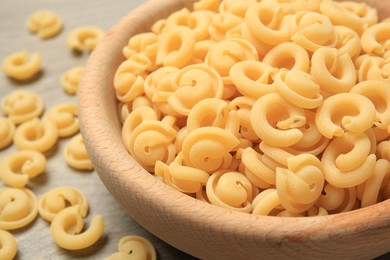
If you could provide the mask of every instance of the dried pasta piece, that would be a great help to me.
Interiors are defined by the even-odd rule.
[[[118,244],[118,252],[103,260],[111,260],[132,259],[157,260],[157,255],[154,247],[150,241],[143,237],[135,235],[130,235],[121,238]]]
[[[302,11],[295,14],[293,20],[297,27],[296,31],[291,37],[291,41],[301,46],[307,50],[307,51],[314,52],[322,47],[335,47],[337,43],[338,37],[333,25],[327,16],[319,13],[304,11]]]
[[[60,83],[64,91],[68,94],[72,95],[76,94],[79,88],[80,82],[84,71],[84,67],[82,66],[76,66],[67,71],[62,74],[60,81]]]
[[[386,140],[384,141],[380,141],[382,142],[378,143],[376,151],[376,155],[378,159],[385,159],[390,161],[390,141]]]
[[[63,27],[63,22],[59,15],[52,11],[46,10],[41,10],[34,13],[28,17],[27,22],[27,27],[29,31],[33,33],[37,33],[41,39],[45,39],[53,37],[60,33]]]
[[[374,104],[365,96],[355,93],[339,93],[341,94],[336,94],[326,99],[318,109],[315,118],[316,126],[323,136],[330,139],[335,136],[339,137],[343,135],[345,131],[350,131],[358,133],[361,133],[372,127],[376,119],[376,112]]]
[[[8,56],[3,60],[2,67],[3,72],[9,77],[18,80],[23,81],[31,79],[41,71],[42,65],[42,58],[39,52],[34,52],[30,54],[27,50],[24,50],[19,52],[14,53]]]
[[[319,49],[313,53],[312,60],[311,74],[314,76],[320,85],[322,90],[326,92],[335,93],[340,93],[347,92],[355,85],[357,78],[356,69],[352,60],[348,53],[341,53],[335,48],[324,48]]]
[[[207,196],[211,204],[215,205],[236,211],[249,213],[252,209],[251,203],[252,199],[252,186],[249,180],[242,174],[238,172],[222,171],[217,171],[210,176],[206,185],[206,190]]]
[[[307,210],[307,216],[324,216],[329,215],[329,214],[327,210],[321,207],[312,206],[312,207]]]
[[[245,15],[245,21],[246,25],[253,36],[258,39],[268,44],[272,45],[276,45],[290,40],[291,35],[295,32],[296,28],[294,28],[292,21],[292,16],[286,14],[285,8],[283,4],[278,4],[272,1],[264,1],[257,3],[253,4],[247,11]]]
[[[242,20],[242,19],[232,14],[228,13],[216,13],[212,18],[210,23],[209,32],[212,40],[213,40],[218,42],[226,38],[225,36],[229,30],[241,24]]]
[[[255,102],[255,100],[244,96],[241,96],[234,99],[230,102],[229,103],[229,107],[230,111],[236,111],[237,116],[239,121],[239,132],[240,136],[250,141],[258,141],[258,137],[255,133],[251,124],[250,119],[250,115],[252,107]]]
[[[68,207],[72,206],[79,205],[80,214],[83,218],[87,216],[89,207],[88,202],[85,196],[81,191],[77,189],[72,187],[63,186],[61,187],[53,188],[45,193],[41,198],[39,202],[38,209],[40,216],[48,222],[52,222],[55,216],[61,211]]]
[[[18,90],[12,92],[8,95],[2,99],[1,107],[3,114],[7,116],[14,124],[19,124],[29,120],[35,118],[39,117],[42,113],[44,109],[44,105],[41,97],[33,92],[24,90]]]
[[[269,50],[267,54],[263,57],[263,62],[275,68],[280,68],[278,69],[284,68],[290,70],[295,69],[303,71],[308,72],[310,65],[310,60],[308,52],[304,48],[297,44],[293,42],[286,42],[280,44]]]
[[[288,70],[283,69],[279,71],[275,77],[275,87],[278,93],[284,98],[288,101],[296,106],[301,107],[307,109],[312,109],[316,108],[322,104],[323,98],[320,92],[320,87],[317,82],[315,78],[309,74],[303,71],[294,69]]]
[[[176,26],[161,35],[160,44],[159,43],[156,59],[156,64],[166,66],[171,66],[179,68],[183,68],[190,60],[193,54],[196,39],[194,34],[190,28],[183,26]]]
[[[374,124],[377,127],[390,130],[390,84],[381,81],[373,80],[370,80],[359,83],[352,88],[350,92],[359,94],[364,96],[368,98],[374,104],[376,111],[376,118]]]
[[[12,142],[13,141],[13,137],[15,130],[15,124],[10,120],[12,119],[0,117],[0,150],[4,149],[9,146]]]
[[[168,98],[168,103],[174,111],[183,116],[187,116],[195,104],[204,99],[209,98],[221,98],[223,94],[223,83],[221,77],[215,69],[204,64],[197,64],[193,65],[190,65],[183,68],[173,76],[171,83],[174,91]]]
[[[230,153],[239,143],[239,139],[227,130],[218,127],[206,126],[194,130],[188,134],[184,140],[182,149],[183,153],[183,161],[184,165],[203,170],[207,172],[213,172],[221,169],[226,169],[232,160],[232,156]]]
[[[64,152],[64,157],[67,164],[73,168],[80,170],[91,170],[95,169],[90,159],[85,147],[82,135],[80,133],[76,135],[75,135],[66,146]]]
[[[3,230],[0,230],[0,259],[14,259],[17,253],[17,249],[18,250],[16,241],[13,235],[7,231]]]
[[[172,126],[172,122],[168,122],[153,120],[145,120],[136,127],[132,132],[125,146],[134,159],[150,172],[154,172],[154,166],[157,161],[161,161],[167,164],[171,163],[176,155],[176,151],[174,141],[177,131]]]
[[[212,11],[214,12],[218,12],[220,1],[221,0],[201,0],[199,1],[198,1],[193,4],[193,8],[195,11],[206,10]]]
[[[350,188],[358,185],[366,181],[374,172],[376,160],[375,154],[370,154],[371,143],[367,135],[360,133],[347,132],[341,137],[334,138],[325,150],[321,158],[323,170],[326,181],[336,187],[343,188]]]
[[[46,160],[45,156],[41,153],[33,150],[23,150],[19,151],[16,151],[3,158],[0,162],[0,179],[7,185],[16,188],[22,188],[26,186],[30,179],[35,177],[41,174],[45,171],[46,165]]]
[[[133,54],[146,52],[148,48],[149,48],[158,42],[158,35],[152,32],[146,32],[144,33],[140,33],[135,35],[129,39],[128,44],[124,47],[122,51],[125,58],[129,59]]]
[[[271,93],[263,96],[256,101],[251,111],[250,119],[253,129],[258,137],[265,142],[271,145],[283,147],[289,146],[299,142],[303,135],[299,128],[305,124],[306,120],[304,110],[289,103],[277,93]]]
[[[342,188],[336,187],[328,183],[324,187],[323,191],[318,200],[316,201],[315,206],[325,209],[329,214],[333,214],[350,211],[354,208],[356,202],[357,196],[356,187],[348,188]]]
[[[390,59],[385,59],[381,57],[365,55],[362,55],[357,58],[355,62],[357,68],[358,76],[358,81],[361,82],[369,80],[380,80],[390,84],[390,76],[389,78],[390,70]]]
[[[279,70],[263,62],[246,60],[244,61],[240,61],[234,64],[231,68],[229,72],[230,79],[240,93],[245,96],[250,98],[257,99],[269,93],[276,92],[274,81],[275,76]]]
[[[219,6],[219,13],[229,13],[239,17],[244,18],[247,10],[254,3],[256,2],[254,1],[245,1],[229,0],[225,0],[221,2]]]
[[[55,123],[49,120],[42,120],[35,118],[21,124],[16,130],[14,136],[14,144],[20,149],[28,149],[35,150],[40,152],[44,152],[50,150],[57,143],[58,137],[58,131],[57,127]]]
[[[352,29],[348,27],[344,26],[334,26],[334,30],[335,30],[338,36],[338,39],[337,44],[335,47],[340,51],[337,51],[341,54],[344,53],[348,53],[351,58],[353,59],[360,55],[361,49],[361,43],[359,35]]]
[[[78,250],[86,248],[92,245],[98,241],[102,235],[104,231],[104,220],[103,216],[99,215],[93,217],[91,221],[90,226],[83,232],[84,222],[79,204],[74,206],[68,207],[60,211],[53,219],[50,226],[50,230],[53,241],[60,247],[65,249],[72,250]]]
[[[277,190],[281,205],[287,210],[292,213],[302,213],[311,208],[320,196],[324,185],[324,179],[321,162],[318,158],[313,155],[307,154],[302,154],[295,156],[288,159],[288,168],[276,168],[276,190]]]
[[[5,188],[0,189],[0,229],[8,230],[12,230],[24,227],[31,223],[36,217],[38,213],[38,205],[37,200],[35,194],[28,189],[24,188],[20,189],[16,188],[5,187]]]
[[[374,204],[378,202],[378,198],[381,187],[382,184],[385,179],[389,180],[390,170],[390,162],[387,160],[383,159],[379,159],[376,163],[375,165],[375,169],[373,173],[367,180],[364,184],[364,189],[361,202],[361,208],[366,207]]]
[[[101,40],[102,39],[104,35],[104,31],[97,27],[91,26],[81,26],[83,27],[78,27],[72,30],[68,35],[66,41],[67,44],[70,49],[73,50],[80,52],[87,51],[92,51]]]
[[[361,42],[362,48],[366,53],[374,55],[383,55],[386,51],[390,50],[390,22],[382,22],[373,25],[364,32],[361,37]]]
[[[78,108],[76,103],[63,103],[55,106],[49,109],[44,115],[43,120],[50,120],[56,124],[58,131],[58,137],[67,137],[73,135],[79,131]]]
[[[265,216],[269,215],[272,211],[280,206],[280,200],[276,189],[272,188],[268,188],[270,189],[266,189],[258,194],[253,200],[252,205],[252,214],[255,215],[261,215]]]

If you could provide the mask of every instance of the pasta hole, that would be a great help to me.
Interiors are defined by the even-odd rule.
[[[150,152],[150,146],[145,146],[144,148],[144,152],[149,154]]]
[[[131,255],[133,252],[133,250],[130,250],[128,254]]]

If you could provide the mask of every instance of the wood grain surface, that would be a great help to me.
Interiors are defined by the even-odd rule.
[[[84,66],[88,57],[88,53],[77,55],[70,51],[66,45],[66,37],[69,31],[79,26],[94,25],[107,30],[130,11],[145,1],[139,0],[85,0],[81,1],[71,0],[36,0],[32,1],[18,0],[2,0],[0,4],[0,62],[9,54],[25,49],[31,51],[39,51],[43,57],[43,71],[35,80],[25,83],[15,82],[0,72],[0,99],[16,90],[29,90],[37,93],[42,97],[47,109],[61,102],[77,101],[76,97],[65,94],[60,85],[60,77],[63,72],[75,66]],[[63,151],[70,138],[62,138],[58,143],[53,153],[49,155],[46,172],[29,183],[28,187],[40,198],[44,193],[52,188],[65,185],[78,188],[84,192],[90,203],[90,212],[86,220],[87,228],[93,215],[102,214],[105,219],[105,231],[103,237],[93,246],[84,250],[74,251],[63,250],[55,245],[50,236],[49,223],[39,217],[32,223],[26,227],[12,232],[16,239],[18,246],[18,253],[16,259],[102,259],[109,256],[117,251],[117,245],[121,237],[128,235],[140,235],[150,240],[156,248],[158,259],[194,259],[155,237],[135,222],[112,197],[101,182],[95,171],[80,171],[74,170],[67,165],[63,158]],[[26,18],[36,11],[44,9],[54,11],[62,17],[65,26],[62,32],[54,38],[42,40],[36,35],[28,32],[26,25]],[[16,150],[15,146],[11,146],[5,150],[0,151],[0,160],[5,156]],[[4,183],[0,183],[0,188],[4,187]]]

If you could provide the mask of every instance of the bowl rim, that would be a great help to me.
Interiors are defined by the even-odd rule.
[[[118,114],[112,119],[112,110],[106,108],[113,102],[117,102],[113,94],[107,88],[113,85],[107,86],[104,82],[112,82],[115,69],[123,59],[118,58],[130,35],[142,30],[148,31],[151,20],[165,16],[180,7],[190,6],[194,0],[189,1],[181,0],[155,0],[149,1],[132,11],[112,27],[88,59],[85,71],[78,94],[80,128],[87,150],[99,176],[106,187],[121,205],[128,210],[130,215],[140,224],[163,240],[171,244],[173,239],[162,234],[160,229],[150,227],[148,220],[134,209],[128,209],[138,203],[147,202],[155,211],[156,217],[168,216],[172,219],[185,219],[188,225],[195,225],[201,223],[202,232],[224,232],[224,234],[234,233],[237,239],[250,236],[253,240],[254,245],[265,238],[278,243],[283,240],[295,242],[317,240],[323,241],[340,236],[367,236],[367,240],[360,244],[371,243],[368,238],[375,233],[390,234],[390,199],[368,207],[347,212],[324,216],[308,217],[288,217],[256,216],[218,207],[198,200],[177,191],[158,180],[134,161],[118,138],[120,134],[120,122]],[[150,13],[151,8],[156,8],[157,4],[160,10],[162,6],[167,7],[162,11]],[[149,12],[148,22],[144,23],[142,16],[145,12]],[[178,248],[187,252],[187,247],[179,245]],[[115,125],[106,123],[100,124],[96,122],[110,122]],[[146,195],[145,190],[151,191]],[[127,32],[123,33],[125,27]]]

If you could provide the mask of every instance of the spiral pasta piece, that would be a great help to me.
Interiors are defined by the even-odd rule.
[[[275,146],[286,147],[295,144],[302,138],[303,134],[298,128],[304,125],[306,122],[305,114],[303,109],[295,106],[287,102],[277,93],[271,93],[263,96],[256,101],[251,111],[250,120],[253,128],[258,137],[265,142]]]
[[[49,120],[44,121],[37,118],[35,118],[21,124],[16,130],[14,136],[14,144],[20,149],[28,149],[35,150],[40,152],[44,152],[50,150],[57,143],[58,137],[58,131],[57,127],[55,123]]]
[[[85,147],[82,135],[80,133],[76,135],[75,135],[66,146],[64,152],[64,157],[67,164],[73,168],[80,170],[91,170],[95,169],[90,159]]]
[[[121,238],[118,244],[118,252],[103,260],[112,260],[125,259],[132,258],[130,259],[151,260],[156,260],[157,258],[156,252],[154,247],[150,241],[140,236],[132,235],[126,236]]]
[[[10,233],[4,230],[0,230],[0,258],[3,259],[14,259],[14,258],[17,253],[17,244],[15,239],[13,235]]]
[[[387,160],[383,159],[379,159],[376,163],[375,165],[375,169],[373,173],[367,180],[364,184],[364,189],[362,198],[361,203],[361,207],[366,207],[374,204],[378,202],[378,197],[381,187],[382,184],[385,179],[385,177],[389,178],[390,172],[390,162]]]
[[[0,150],[4,149],[9,146],[12,142],[13,141],[13,137],[15,130],[15,124],[8,118],[6,118],[0,117]]]
[[[276,189],[271,188],[265,190],[261,192],[253,199],[252,206],[252,214],[255,215],[270,215],[270,213],[280,205],[280,200]]]
[[[30,54],[27,50],[24,50],[19,52],[11,54],[4,59],[2,65],[2,70],[7,76],[16,80],[23,81],[31,79],[38,74],[41,69],[42,65],[42,58],[39,52],[35,52]]]
[[[291,69],[293,70],[283,70],[279,71],[275,77],[275,87],[278,93],[284,98],[291,103],[299,107],[310,109],[316,108],[322,104],[323,98],[320,92],[320,87],[316,81],[314,77],[307,73],[299,70]]]
[[[366,97],[374,104],[376,111],[376,118],[374,124],[378,127],[382,129],[390,129],[390,84],[381,81],[373,80],[369,80],[360,83],[356,85],[351,89],[350,93],[356,93],[362,95]]]
[[[194,130],[188,134],[183,143],[182,152],[183,150],[183,164],[189,166],[194,167],[208,172],[212,172],[221,169],[225,169],[230,163],[232,159],[231,151],[239,144],[239,140],[233,134],[226,130],[221,128],[210,126],[199,128]]]
[[[210,25],[208,30],[212,40],[214,40],[218,42],[225,39],[226,38],[226,34],[233,28],[241,24],[242,20],[241,18],[234,15],[230,13],[216,13],[212,18],[210,22]]]
[[[332,214],[350,211],[354,208],[356,202],[357,196],[356,187],[350,188],[342,188],[336,187],[328,183],[324,187],[323,192],[318,199],[315,204],[317,207],[324,208],[328,213]]]
[[[144,32],[146,33],[141,33],[137,34],[130,38],[127,45],[123,48],[122,52],[125,58],[128,59],[134,54],[138,53],[142,53],[146,52],[149,48],[158,42],[158,38],[156,33],[151,32]]]
[[[231,68],[229,74],[231,80],[241,94],[247,97],[258,99],[266,94],[271,93],[276,91],[274,81],[275,76],[279,70],[263,62],[253,61],[241,61],[234,64]]]
[[[33,178],[41,174],[45,171],[46,165],[46,159],[44,155],[39,152],[32,150],[20,150],[12,153],[2,159],[0,163],[0,178],[5,184],[15,188],[22,188],[26,186],[30,178]]]
[[[277,190],[281,205],[290,212],[295,213],[302,213],[310,208],[318,199],[321,194],[324,184],[324,179],[321,162],[317,157],[309,154],[302,154],[295,156],[288,159],[288,169],[282,168],[276,168],[276,190]]]
[[[312,60],[311,74],[315,77],[320,85],[322,90],[326,92],[334,93],[338,93],[347,92],[355,85],[357,78],[356,70],[352,60],[348,53],[340,53],[337,49],[333,48],[321,48],[313,53]]]
[[[369,99],[362,95],[355,93],[340,93],[327,98],[317,110],[315,120],[317,127],[321,134],[330,139],[335,136],[341,136],[344,134],[344,130],[361,133],[372,127],[376,118],[376,112],[374,104]]]
[[[141,123],[134,129],[130,136],[129,143],[124,144],[128,151],[133,157],[137,161],[146,169],[151,172],[154,172],[154,166],[157,161],[161,161],[167,164],[171,163],[175,157],[176,151],[175,146],[173,142],[177,132],[168,124],[161,121],[153,120],[149,120]]]
[[[334,26],[334,30],[335,30],[338,36],[338,38],[337,45],[335,46],[340,54],[347,53],[348,53],[351,58],[353,59],[360,55],[361,49],[361,43],[359,35],[352,29],[348,27],[342,26]]]
[[[242,96],[234,99],[229,103],[229,109],[232,111],[236,111],[240,126],[239,132],[241,136],[242,137],[246,139],[251,141],[255,141],[258,140],[258,136],[255,133],[251,124],[250,119],[250,115],[252,107],[255,102],[255,100],[247,97]]]
[[[81,78],[84,72],[84,67],[80,66],[76,66],[68,70],[61,75],[61,77],[60,82],[63,89],[67,94],[74,95],[77,93],[80,84]]]
[[[46,192],[41,198],[39,202],[38,209],[40,216],[50,223],[58,213],[68,207],[72,206],[79,205],[80,209],[80,213],[82,217],[86,217],[88,213],[88,202],[85,196],[82,192],[75,188],[71,187],[64,186],[60,187],[54,188]]]
[[[73,50],[80,52],[87,51],[92,51],[97,45],[100,42],[104,35],[104,31],[97,27],[91,26],[83,26],[73,29],[68,35],[66,41],[67,44],[70,49]]]
[[[102,235],[104,230],[104,220],[103,216],[99,215],[93,217],[90,224],[89,228],[82,232],[84,226],[84,222],[80,210],[80,205],[68,207],[59,212],[53,219],[50,226],[50,230],[52,238],[57,245],[62,248],[70,250],[77,250],[86,248],[92,245],[97,242]]]
[[[361,59],[359,63],[356,67],[357,67],[358,75],[358,81],[361,82],[369,80],[380,80],[390,84],[390,59],[386,59],[379,57],[375,56],[363,55],[358,58],[362,58]],[[358,63],[358,60],[355,62]]]
[[[209,98],[221,98],[223,94],[223,84],[221,78],[216,70],[203,64],[196,64],[187,66],[176,73],[172,79],[172,87],[175,91],[168,97],[168,103],[172,108],[175,111],[181,115],[187,116],[195,104],[204,99]]]
[[[361,42],[362,48],[366,53],[374,55],[383,55],[386,51],[390,50],[390,22],[382,22],[373,25],[364,32],[361,37]]]
[[[29,17],[27,21],[27,26],[29,31],[33,33],[37,33],[41,39],[45,39],[53,37],[59,33],[60,33],[63,27],[63,23],[61,18],[55,13],[51,11],[47,10],[42,10],[36,12]]]
[[[33,92],[22,90],[14,91],[2,99],[1,107],[3,114],[7,116],[14,124],[19,124],[34,118],[39,117],[42,113],[44,109],[44,105],[41,97]]]
[[[242,174],[238,172],[219,171],[212,174],[209,179],[206,185],[206,190],[207,196],[211,203],[219,206],[237,211],[249,213],[252,208],[251,204],[252,198],[252,186],[248,179]]]
[[[263,62],[275,68],[284,68],[290,70],[296,69],[301,71],[308,72],[310,65],[310,59],[308,53],[304,48],[297,44],[293,42],[286,42],[278,45],[273,48],[267,52],[263,59]]]
[[[294,33],[295,29],[292,25],[292,16],[286,15],[283,5],[275,3],[271,1],[264,1],[252,5],[247,11],[245,15],[245,22],[249,30],[254,37],[263,41],[268,44],[275,45],[285,42],[289,42],[290,36]]]
[[[297,27],[296,32],[291,36],[291,40],[295,43],[301,46],[308,51],[313,52],[317,50],[322,47],[335,47],[337,43],[337,34],[331,22],[328,17],[319,13],[304,11],[294,14],[294,20],[293,20]]]
[[[58,137],[67,137],[73,135],[79,131],[78,108],[76,103],[63,103],[55,106],[49,109],[44,115],[43,120],[50,120],[56,124],[58,131]]]
[[[12,230],[20,228],[26,226],[30,223],[36,218],[38,211],[37,200],[34,193],[25,188],[21,189],[7,187],[0,189],[0,229],[8,230]]]
[[[336,187],[344,188],[348,188],[356,186],[364,182],[373,174],[375,166],[376,158],[375,154],[369,154],[370,152],[371,144],[369,138],[364,133],[357,133],[347,132],[341,137],[334,138],[325,150],[321,158],[324,174],[326,181]]]

